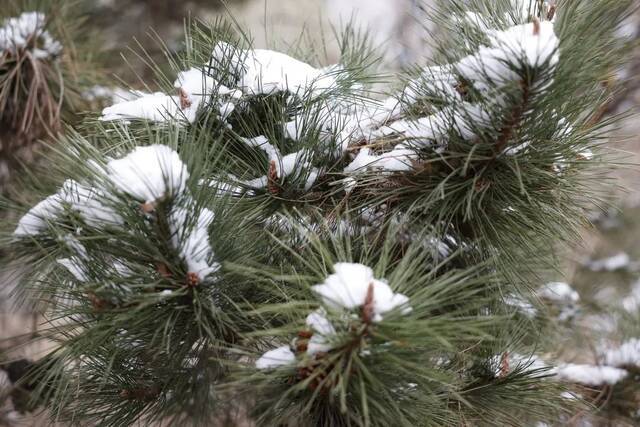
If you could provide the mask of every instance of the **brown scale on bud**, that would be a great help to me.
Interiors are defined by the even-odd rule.
[[[298,332],[298,337],[304,339],[309,339],[311,338],[313,334],[311,331],[304,330]]]
[[[365,324],[369,324],[373,321],[374,311],[374,287],[373,283],[370,283],[367,292],[364,303],[362,309],[362,319]]]
[[[308,386],[310,390],[314,391],[321,387],[321,392],[328,392],[337,384],[332,384],[326,381],[328,375],[324,374],[319,375],[315,372],[315,368],[319,366],[323,362],[320,360],[326,358],[327,353],[319,353],[315,355],[316,361],[309,366],[304,367],[297,369],[297,380],[302,381],[307,379],[315,374],[314,378],[309,382]],[[335,368],[335,364],[331,363],[322,371],[325,372],[330,372]]]
[[[168,267],[165,263],[156,263],[156,268],[160,275],[164,278],[168,278],[172,277],[172,275]]]
[[[267,178],[268,179],[267,186],[268,191],[272,194],[277,195],[280,191],[279,187],[277,183],[278,177],[276,162],[273,160],[270,161],[269,168]]]
[[[553,5],[551,5],[547,13],[547,20],[551,21],[554,17],[557,9],[557,7],[554,3]]]
[[[502,378],[507,376],[510,370],[509,358],[509,354],[510,353],[506,352],[502,354],[500,362],[500,366],[499,377]]]
[[[136,387],[128,389],[124,389],[119,393],[120,397],[127,400],[150,401],[156,398],[160,393],[160,389],[156,386],[149,387]]]
[[[486,179],[481,177],[474,183],[474,189],[476,192],[480,192],[484,191],[489,188],[490,184],[490,181]]]
[[[186,278],[186,285],[189,287],[193,288],[197,286],[200,282],[200,280],[197,274],[193,272],[188,272]]]
[[[296,353],[303,353],[307,351],[308,347],[308,340],[302,339],[300,339],[295,341],[295,349]]]
[[[144,213],[148,214],[154,212],[156,208],[156,206],[154,202],[146,202],[142,204],[141,205],[141,209]]]
[[[178,91],[180,103],[180,108],[183,110],[187,108],[191,107],[192,103],[190,99],[189,100],[189,96],[183,88],[179,88]]]
[[[540,33],[541,26],[538,18],[534,17],[533,20],[533,35],[538,36]]]
[[[469,91],[469,87],[467,83],[465,82],[458,82],[454,87],[457,92],[464,98],[468,97]]]
[[[296,353],[302,353],[307,352],[309,339],[313,336],[313,332],[306,330],[302,330],[297,333],[297,338],[294,344]]]
[[[92,306],[96,311],[100,311],[104,309],[108,306],[108,303],[99,297],[94,293],[90,291],[87,295],[87,296]]]

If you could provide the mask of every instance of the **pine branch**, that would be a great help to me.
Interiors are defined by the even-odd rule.
[[[537,352],[544,337],[544,313],[534,310],[532,284],[557,241],[572,238],[585,218],[583,207],[595,198],[588,190],[597,163],[589,149],[598,147],[604,128],[584,126],[605,93],[597,81],[620,56],[613,33],[629,2],[562,3],[557,10],[544,2],[514,3],[502,0],[491,11],[485,2],[458,0],[441,5],[442,26],[465,28],[442,45],[442,61],[385,98],[371,88],[371,53],[355,35],[344,36],[343,63],[321,69],[279,52],[251,48],[250,37],[221,21],[209,28],[197,22],[189,31],[183,56],[168,56],[175,75],[158,74],[159,92],[134,94],[136,98],[107,107],[100,116],[60,143],[40,202],[28,210],[5,239],[18,261],[34,265],[21,290],[47,302],[48,336],[58,344],[40,366],[44,386],[39,390],[58,417],[104,425],[118,425],[190,418],[193,423],[212,423],[239,408],[259,425],[424,425],[499,424],[565,420],[576,402],[560,398],[568,365],[549,366]]]

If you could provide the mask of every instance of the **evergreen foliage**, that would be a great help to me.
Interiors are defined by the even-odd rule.
[[[376,74],[374,53],[361,35],[351,29],[341,38],[342,62],[323,68],[316,55],[306,55],[311,65],[277,52],[251,48],[250,38],[231,22],[195,23],[189,27],[183,52],[166,56],[176,75],[157,74],[158,93],[135,93],[135,99],[113,105],[56,144],[46,179],[39,183],[42,198],[4,238],[17,261],[32,267],[20,288],[24,296],[46,304],[47,328],[41,335],[57,344],[25,377],[35,386],[34,399],[47,405],[54,420],[103,425],[127,425],[165,420],[198,424],[251,421],[264,426],[515,425],[566,421],[585,403],[568,394],[580,382],[569,367],[538,357],[545,345],[545,313],[529,316],[523,308],[541,303],[534,290],[559,241],[573,239],[586,220],[585,207],[598,200],[593,190],[606,157],[603,141],[611,124],[598,117],[612,90],[602,82],[622,60],[624,44],[614,33],[629,12],[630,0],[540,2],[451,0],[431,12],[444,31],[434,66],[416,68],[400,78]],[[614,386],[617,382],[608,377],[585,386]],[[633,368],[617,366],[621,379]]]

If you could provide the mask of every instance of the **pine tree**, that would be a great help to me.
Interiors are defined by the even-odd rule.
[[[376,73],[376,52],[367,47],[367,37],[349,29],[340,37],[341,63],[323,67],[321,55],[304,51],[306,63],[280,52],[252,48],[248,34],[226,21],[190,24],[183,51],[166,56],[176,75],[157,74],[158,90],[106,108],[101,116],[62,136],[41,186],[43,199],[25,212],[5,242],[18,261],[31,267],[20,288],[26,297],[47,303],[48,326],[41,335],[56,345],[23,376],[36,401],[48,407],[54,420],[105,425],[168,423],[326,426],[453,425],[530,425],[568,421],[586,405],[577,395],[580,386],[628,387],[639,360],[613,355],[607,367],[568,365],[549,358],[546,312],[532,309],[557,295],[572,296],[558,287],[534,291],[542,274],[552,267],[557,243],[572,241],[587,220],[585,209],[599,199],[594,189],[607,156],[603,141],[613,120],[603,119],[601,112],[613,90],[606,77],[621,63],[626,45],[614,33],[631,8],[627,0],[543,2],[455,0],[443,3],[430,14],[443,30],[434,64],[391,77]]]
[[[7,0],[0,11],[0,190],[5,191],[23,166],[37,160],[42,147],[39,142],[43,140],[53,140],[63,130],[64,125],[78,122],[78,114],[89,107],[83,94],[97,78],[97,72],[86,43],[76,37],[80,31],[85,30],[82,19],[74,12],[74,2],[48,1],[23,1]]]

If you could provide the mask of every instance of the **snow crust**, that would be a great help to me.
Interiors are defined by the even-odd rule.
[[[322,308],[321,308],[307,315],[306,323],[314,332],[307,345],[307,354],[312,355],[327,352],[332,349],[330,342],[331,337],[336,335],[336,331],[333,325],[326,317],[326,311]]]
[[[135,99],[118,103],[103,110],[101,118],[102,121],[112,121],[121,120],[127,122],[132,119],[142,119],[157,122],[163,122],[173,118],[178,118],[179,106],[179,98],[176,96],[170,96],[160,92],[156,92],[151,94],[141,93],[139,97]]]
[[[238,86],[245,94],[255,95],[262,94],[266,95],[281,91],[288,91],[295,94],[302,95],[308,92],[318,92],[336,86],[336,78],[331,68],[327,69],[317,69],[305,63],[280,52],[263,49],[236,49],[224,42],[218,42],[212,53],[213,61],[224,62],[226,56],[231,54],[234,67],[239,71],[240,75]]]
[[[221,267],[218,263],[210,261],[213,257],[213,250],[210,243],[208,229],[214,219],[214,213],[205,208],[201,209],[197,220],[195,224],[188,224],[187,221],[191,213],[189,209],[182,207],[177,207],[170,213],[169,222],[172,234],[172,243],[174,247],[178,249],[182,258],[186,264],[190,273],[196,274],[201,281],[211,274],[217,271]]]
[[[383,314],[399,308],[404,315],[412,311],[408,304],[408,297],[402,294],[393,292],[386,281],[375,279],[371,268],[361,264],[351,263],[336,263],[334,267],[335,273],[326,278],[324,283],[312,286],[312,290],[322,298],[323,302],[328,308],[336,310],[350,310],[364,305],[369,291],[369,287],[373,286],[373,303],[374,321],[378,322],[383,320]]]
[[[275,349],[268,351],[261,356],[256,362],[256,369],[272,369],[293,364],[295,361],[295,355],[288,346],[282,346]]]
[[[186,187],[186,182],[189,177],[189,172],[177,153],[170,147],[163,145],[156,144],[154,145],[137,147],[125,157],[109,161],[106,168],[108,179],[121,191],[139,200],[149,203],[153,203],[159,199],[172,197],[183,192]]]
[[[88,188],[73,180],[66,180],[58,192],[44,199],[28,211],[19,221],[13,235],[24,237],[37,235],[45,230],[50,222],[53,221],[63,213],[65,206],[78,213],[89,225],[96,226],[103,223],[118,224],[122,223],[122,218],[113,210],[100,200],[104,195],[100,190]]]

